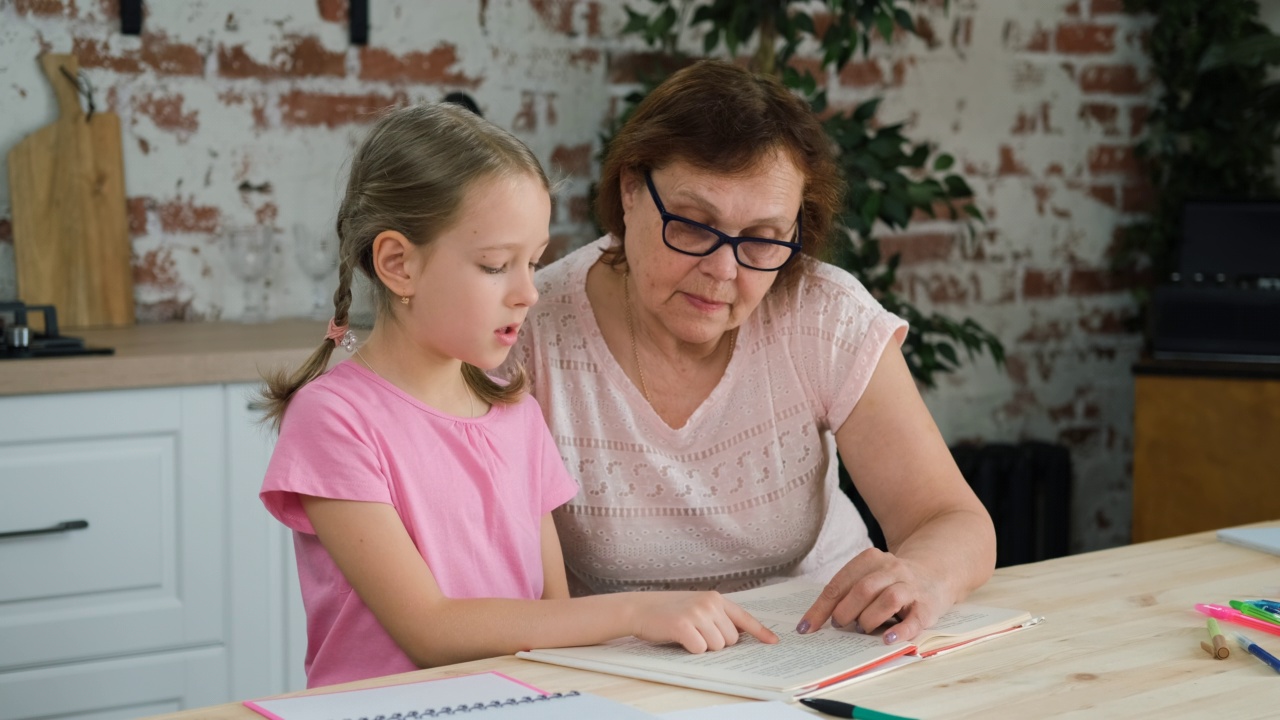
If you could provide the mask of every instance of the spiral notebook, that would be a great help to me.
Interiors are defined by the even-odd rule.
[[[247,707],[272,720],[370,720],[397,716],[402,720],[417,720],[425,718],[468,716],[484,720],[552,720],[562,718],[615,718],[629,720],[656,717],[629,706],[596,695],[575,692],[550,694],[500,673],[484,673],[380,687],[286,698],[265,699],[244,702]]]

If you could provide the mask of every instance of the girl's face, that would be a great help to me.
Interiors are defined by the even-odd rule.
[[[649,328],[664,330],[680,343],[699,345],[717,342],[726,332],[741,325],[757,307],[778,276],[776,272],[751,269],[738,265],[732,248],[727,243],[708,256],[695,257],[679,253],[663,244],[663,222],[642,174],[630,173],[622,177],[626,258],[639,297],[632,297],[638,311],[656,321]],[[729,176],[696,168],[680,160],[651,172],[654,187],[667,211],[713,227],[732,236],[750,236],[790,241],[794,235],[804,186],[803,174],[785,154],[779,153],[765,158],[759,165],[745,173]]]
[[[467,193],[457,223],[426,246],[415,246],[405,263],[412,271],[414,294],[401,317],[425,352],[445,360],[458,359],[483,369],[493,369],[504,361],[530,308],[539,296],[533,284],[533,272],[549,242],[550,198],[539,178],[523,174],[481,180]]]

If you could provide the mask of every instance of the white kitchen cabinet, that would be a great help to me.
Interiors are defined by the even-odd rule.
[[[41,717],[109,718],[132,717],[279,693],[302,687],[303,620],[289,533],[267,514],[256,497],[273,439],[247,406],[252,384],[59,393],[0,397],[0,533],[48,528],[69,521],[87,521],[85,528],[0,538],[0,720]]]
[[[298,581],[291,531],[269,515],[257,497],[274,442],[275,432],[261,422],[261,412],[252,406],[257,390],[256,384],[227,385],[224,395],[227,440],[228,480],[232,532],[229,541],[237,592],[232,598],[232,616],[239,619],[232,629],[233,637],[232,677],[240,699],[305,688],[304,660],[306,647],[305,618]],[[263,657],[255,655],[262,646],[259,636],[270,636]]]

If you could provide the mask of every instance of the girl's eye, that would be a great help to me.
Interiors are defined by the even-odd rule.
[[[505,267],[493,267],[481,265],[483,271],[488,274],[499,274],[503,272]]]

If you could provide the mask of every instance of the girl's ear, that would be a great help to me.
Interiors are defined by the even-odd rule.
[[[395,296],[408,297],[414,295],[413,286],[415,268],[410,260],[414,245],[407,237],[396,231],[387,230],[378,234],[373,240],[372,249],[373,266],[378,278]]]

